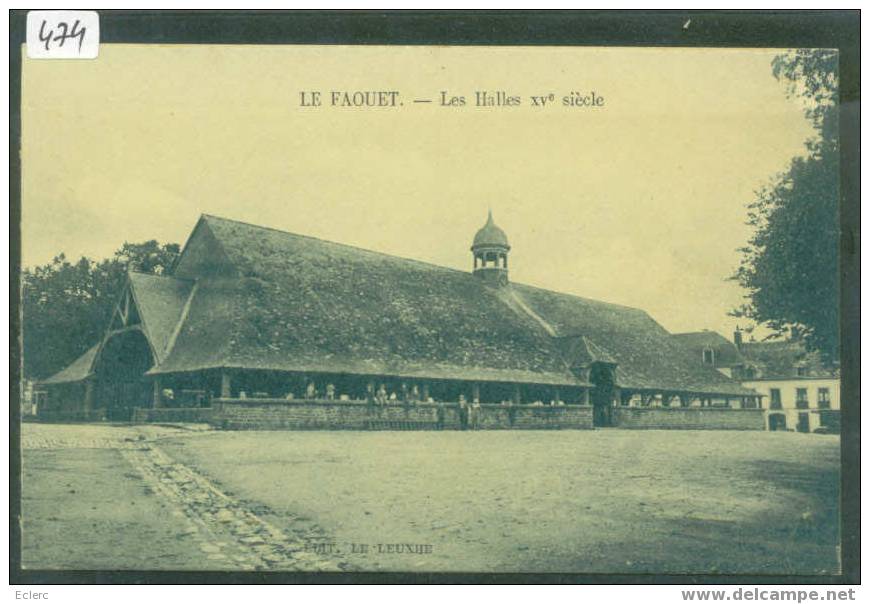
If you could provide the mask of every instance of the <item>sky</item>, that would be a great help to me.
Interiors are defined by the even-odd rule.
[[[472,269],[471,240],[490,210],[510,239],[510,280],[643,309],[672,332],[712,329],[729,336],[738,322],[727,313],[743,299],[739,286],[728,279],[740,261],[738,250],[750,236],[746,206],[757,191],[802,154],[812,131],[800,105],[771,74],[770,61],[780,51],[763,49],[267,46],[102,44],[97,60],[22,60],[22,253],[24,267],[46,263],[58,254],[105,258],[124,243],[151,240],[183,243],[202,212],[466,270]],[[331,107],[331,91],[398,91],[402,107]],[[503,92],[521,99],[518,107],[476,107],[475,91]],[[572,91],[604,98],[604,106],[571,108],[560,103]],[[323,107],[300,107],[302,91],[322,91]],[[467,99],[463,107],[441,106],[441,93]],[[545,107],[533,107],[530,97],[553,93]]]

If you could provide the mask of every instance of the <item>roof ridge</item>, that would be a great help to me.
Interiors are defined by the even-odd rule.
[[[128,269],[128,275],[132,275],[149,277],[158,278],[167,278],[179,281],[191,283],[195,282],[195,279],[188,279],[180,277],[175,276],[170,274],[159,274],[130,269]]]
[[[198,289],[199,283],[195,281],[188,295],[182,308],[180,316],[162,353],[163,358],[160,361],[165,360],[171,353],[174,346],[186,320],[195,295]]]
[[[671,334],[675,336],[692,335],[713,334],[722,335],[715,331],[709,330],[698,330],[700,331],[679,332],[675,332]]]
[[[599,344],[592,338],[584,334],[580,336],[584,343],[590,356],[594,358],[600,358],[601,361],[606,362],[615,363],[615,360],[609,350],[604,346]]]
[[[369,249],[354,245],[317,237],[247,222],[208,214],[202,214],[203,218],[211,219],[238,224],[247,227],[269,231],[298,238],[341,247],[370,254],[384,257],[405,262],[418,264],[446,271],[463,274],[472,275],[470,272],[417,259],[405,257],[380,251]]]
[[[551,337],[557,337],[557,331],[546,319],[529,307],[527,303],[522,298],[520,293],[515,289],[511,287],[498,288],[497,292],[502,295],[495,296],[499,299],[509,308],[515,312],[519,309],[522,313],[522,315],[532,319],[538,325]]]
[[[558,291],[538,286],[515,282],[510,282],[511,285],[525,287],[552,294],[569,297],[588,302],[604,306],[609,306],[634,311],[649,316],[645,310],[635,307],[617,303],[590,298],[567,292]],[[583,334],[574,334],[578,336]]]
[[[671,336],[682,339],[713,339],[733,344],[733,341],[717,331],[701,331],[697,332],[688,332],[672,333]]]

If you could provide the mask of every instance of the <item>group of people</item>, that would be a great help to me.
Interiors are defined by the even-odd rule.
[[[414,385],[409,389],[403,385],[401,397],[396,391],[388,392],[384,383],[375,390],[370,386],[366,399],[372,403],[382,405],[420,402],[424,400],[417,385]],[[330,383],[326,384],[321,397],[321,393],[313,382],[309,382],[305,389],[304,400],[351,400],[348,395],[337,395],[335,384]],[[285,395],[285,400],[292,400],[296,398],[294,392],[290,392]],[[424,402],[435,402],[433,398],[427,396]]]
[[[481,406],[479,400],[475,399],[470,405],[464,395],[459,395],[459,410],[460,424],[467,429],[475,429],[479,428],[480,422]]]
[[[375,405],[406,404],[412,404],[420,402],[433,403],[437,402],[425,391],[422,395],[418,385],[414,384],[409,388],[406,384],[402,384],[400,393],[387,390],[386,385],[382,383],[376,390],[371,384],[367,392],[366,400]],[[336,396],[336,386],[331,383],[326,384],[322,397],[314,382],[309,382],[306,387],[304,399],[309,400],[325,399],[329,401],[336,400],[351,400],[348,395]],[[460,409],[480,409],[480,400],[476,398],[470,405],[465,395],[459,394],[459,401]],[[564,406],[565,402],[557,398],[550,401],[549,406]],[[501,401],[501,406],[511,406],[515,404],[512,400],[506,399]],[[547,406],[544,402],[537,400],[529,404],[537,407]],[[285,395],[285,399],[292,401],[295,397],[294,392]],[[470,420],[476,414],[472,411],[468,411],[467,416]]]
[[[309,382],[305,390],[305,394],[304,399],[309,400],[319,399],[319,393],[313,382]],[[334,384],[330,383],[325,386],[324,398],[327,400],[336,400],[336,389]],[[291,391],[286,394],[284,398],[287,400],[295,400],[295,394]],[[349,400],[349,396],[341,395],[338,400]]]
[[[421,395],[419,387],[415,384],[409,388],[403,383],[401,395],[393,391],[388,394],[385,384],[381,384],[375,392],[369,392],[369,400],[377,405],[400,404],[412,404],[422,402],[435,403],[434,399],[426,393]]]

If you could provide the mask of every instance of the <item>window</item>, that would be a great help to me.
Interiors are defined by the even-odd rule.
[[[830,392],[828,388],[818,388],[818,409],[830,409],[831,405],[830,400]]]
[[[770,388],[770,409],[782,409],[781,392],[779,388]]]
[[[809,407],[808,402],[808,392],[806,388],[796,388],[796,405],[798,409],[806,409]]]
[[[713,365],[714,363],[714,351],[708,347],[703,350],[703,360],[704,364]]]
[[[796,375],[799,377],[803,377],[807,376],[807,367],[803,366],[798,366],[794,369],[796,369]]]

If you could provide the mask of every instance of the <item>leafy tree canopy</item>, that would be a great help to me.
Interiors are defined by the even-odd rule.
[[[755,230],[747,246],[741,249],[743,259],[733,277],[746,289],[745,303],[732,312],[733,316],[744,317],[769,328],[777,335],[788,331],[804,340],[810,349],[819,350],[827,360],[836,361],[839,357],[839,167],[837,89],[838,84],[837,55],[834,51],[806,49],[777,55],[772,64],[773,75],[786,84],[786,93],[804,102],[806,116],[814,125],[814,136],[806,142],[807,153],[792,160],[789,168],[756,193],[756,197],[749,205],[749,223]]]
[[[22,319],[24,374],[28,379],[43,379],[65,367],[97,342],[102,336],[110,321],[113,308],[122,286],[128,269],[159,275],[169,270],[180,251],[179,244],[160,244],[154,240],[136,244],[126,243],[110,258],[98,262],[85,257],[71,263],[63,253],[44,265],[23,270],[22,278]]]

